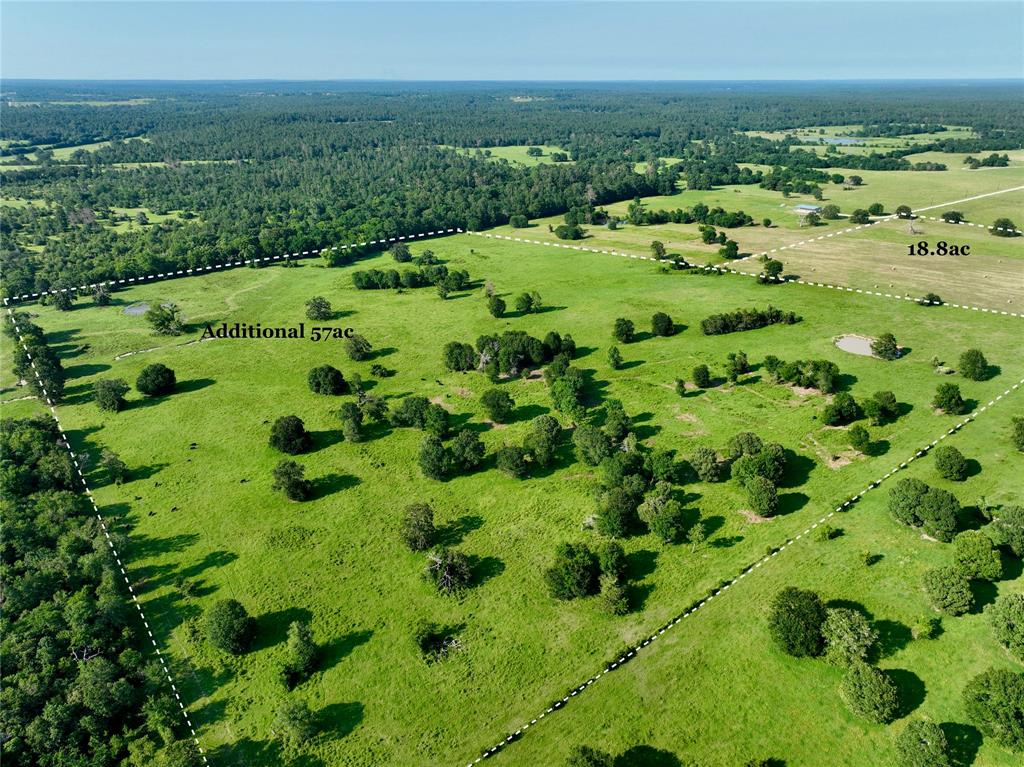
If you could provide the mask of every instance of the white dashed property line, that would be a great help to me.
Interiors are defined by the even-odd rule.
[[[464,232],[461,228],[452,227],[428,232],[384,238],[356,243],[285,253],[277,256],[231,261],[212,265],[150,274],[143,276],[102,281],[78,286],[24,294],[5,299],[5,303],[27,300],[55,294],[87,290],[100,286],[117,286],[134,284],[157,280],[189,276],[254,264],[281,261],[297,260],[314,256],[327,252],[419,239],[426,237]]]
[[[647,637],[561,699],[550,706],[543,712],[483,752],[466,766],[471,767],[494,755],[514,741],[524,736],[526,730],[550,714],[562,709],[570,700],[609,673],[619,668],[662,635],[722,594],[745,577],[790,547],[819,526],[825,523],[837,513],[843,512],[856,503],[865,495],[893,475],[906,468],[915,460],[924,456],[942,440],[955,433],[1012,392],[1024,385],[1023,378],[986,404],[964,418],[936,439],[878,479],[870,483],[861,491],[833,509],[798,534],[790,538],[754,563],[746,567],[735,577],[711,591],[707,597],[694,604],[671,620],[664,624]]]
[[[680,266],[762,279],[769,279],[763,273],[751,272],[686,261],[685,259],[668,259],[660,260],[651,256],[628,253],[610,249],[600,249],[568,244],[530,239],[470,230],[467,234],[486,238],[513,241],[522,243],[611,255],[637,260],[644,260],[656,263]],[[901,295],[795,278],[778,277],[773,280],[780,284],[798,284],[831,289],[840,291],[907,301],[924,305],[944,306],[1009,317],[1024,317],[1024,312],[1013,312],[950,302],[932,301],[905,295]]]
[[[829,233],[823,234],[817,237],[808,238],[802,241],[781,246],[765,251],[759,253],[755,253],[734,261],[731,263],[738,263],[753,258],[757,258],[801,246],[810,242],[814,242],[867,228],[896,218],[895,213],[864,224],[849,227]]]
[[[85,478],[78,458],[72,449],[63,427],[57,415],[56,409],[45,388],[35,363],[22,334],[15,315],[6,298],[4,300],[8,315],[20,343],[28,358],[41,392],[61,435],[60,443],[68,450],[84,492],[92,506],[101,530],[116,561],[135,607],[149,637],[166,678],[178,703],[184,720],[199,751],[204,764],[209,764],[206,754],[201,744],[176,687],[167,664],[136,594],[131,584],[119,554],[112,540],[106,523],[101,514]]]
[[[983,198],[1011,192],[1024,190],[1024,185],[1012,188],[999,190],[970,197],[952,201],[916,208],[914,212],[924,211],[975,200]]]
[[[921,215],[917,217],[937,222],[954,225],[958,225],[974,227],[991,231],[996,231],[1005,232],[1018,235],[1024,234],[1024,231],[1017,229],[998,227],[970,222],[964,221],[948,221],[940,217],[928,216]]]

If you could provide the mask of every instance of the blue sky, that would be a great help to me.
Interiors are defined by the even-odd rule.
[[[181,2],[61,2],[4,0],[0,20],[0,73],[5,78],[104,79],[373,79],[428,80],[620,80],[1018,78],[1024,76],[1024,2],[768,2],[461,2]]]

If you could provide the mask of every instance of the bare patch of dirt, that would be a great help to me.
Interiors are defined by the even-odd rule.
[[[926,534],[927,533],[921,533],[920,537],[924,540],[926,540],[935,543],[939,543],[938,539],[935,538]]]
[[[483,422],[489,425],[492,429],[499,430],[503,430],[508,428],[508,424],[499,423],[492,421],[488,419],[484,419]]]
[[[747,522],[754,524],[769,522],[770,518],[759,515],[750,510],[740,508],[739,513],[745,518]]]
[[[473,395],[472,391],[464,387],[459,387],[455,389],[455,392],[458,396],[467,398]]]
[[[447,411],[452,413],[453,409],[451,405],[444,401],[444,395],[437,395],[428,399],[431,403],[439,405]]]
[[[800,397],[806,397],[820,393],[819,391],[813,388],[796,386],[791,384],[788,388]]]
[[[524,380],[530,381],[543,379],[544,374],[542,369],[538,368],[530,371],[524,376]]]

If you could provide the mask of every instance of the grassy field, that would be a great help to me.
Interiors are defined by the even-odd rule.
[[[499,761],[509,765],[558,764],[575,744],[584,743],[618,754],[639,744],[675,754],[685,764],[736,766],[751,758],[778,758],[791,767],[821,765],[825,753],[830,765],[894,765],[893,737],[911,720],[923,719],[941,723],[955,749],[956,764],[989,767],[1019,764],[1019,758],[985,739],[968,722],[960,694],[966,679],[990,667],[1021,669],[993,638],[987,619],[978,608],[966,616],[942,619],[942,632],[936,640],[911,640],[908,627],[931,610],[919,584],[923,570],[950,563],[949,547],[926,539],[892,521],[885,507],[887,484],[883,484],[847,513],[835,516],[831,523],[844,531],[841,537],[825,543],[806,536],[726,594],[668,632],[624,668],[608,676],[502,754]],[[850,714],[837,693],[842,671],[822,661],[790,658],[773,648],[767,631],[765,606],[778,589],[790,585],[814,589],[828,602],[851,602],[867,610],[882,638],[879,666],[893,672],[907,703],[900,719],[889,727],[870,724]],[[993,502],[1021,502],[1019,478],[1024,458],[1009,447],[1009,417],[1024,412],[1023,401],[1013,398],[951,437],[949,443],[981,462],[981,473],[960,484],[939,478],[930,457],[911,464],[905,473],[952,491],[966,504],[982,496]],[[1003,594],[1024,592],[1019,563],[1010,569],[1011,577],[980,593],[979,608]],[[878,560],[868,568],[861,560],[860,551],[873,553]]]
[[[504,159],[514,164],[526,166],[534,166],[540,164],[552,163],[551,152],[565,152],[560,147],[548,145],[513,145],[511,146],[500,146],[481,148],[447,147],[455,150],[461,154],[475,155],[479,152],[485,153],[488,158],[495,161]],[[528,155],[527,151],[532,146],[540,146],[543,152],[541,156],[536,157]]]
[[[858,137],[851,134],[862,129],[862,125],[846,125],[842,126],[815,126],[787,131],[745,131],[746,135],[762,137],[777,141],[787,137],[795,137],[803,143],[795,147],[824,154],[831,144],[841,153],[850,154],[869,154],[873,152],[884,152],[947,139],[975,138],[977,134],[968,126],[945,126],[948,130],[938,133],[907,134],[895,137]],[[843,141],[849,140],[854,143],[836,143],[836,139]],[[915,155],[909,159],[913,162],[919,161]]]
[[[689,603],[930,442],[957,419],[933,414],[930,401],[938,380],[928,360],[977,345],[1001,371],[988,382],[958,381],[969,399],[984,403],[1024,375],[1016,320],[797,286],[758,286],[751,278],[666,275],[649,263],[460,235],[422,244],[478,281],[473,289],[442,302],[431,290],[357,292],[351,287],[350,268],[330,270],[311,260],[296,268],[247,269],[131,288],[103,309],[83,301],[70,313],[32,307],[63,359],[70,379],[60,416],[76,453],[95,456],[102,446],[116,450],[135,472],[132,482],[111,486],[93,469],[88,478],[104,514],[130,539],[123,553],[154,629],[174,659],[201,737],[218,764],[273,765],[293,756],[328,765],[463,763],[596,670],[624,644],[637,641]],[[367,378],[371,362],[351,363],[337,345],[299,341],[196,341],[203,322],[259,322],[265,326],[298,323],[307,298],[326,295],[342,314],[331,325],[354,327],[378,348],[377,361],[398,373],[374,383],[371,392],[392,399],[416,392],[450,408],[455,422],[480,430],[489,448],[520,441],[529,419],[551,407],[543,381],[516,380],[501,384],[517,401],[516,421],[504,429],[486,425],[478,398],[490,384],[478,374],[445,374],[439,360],[443,344],[505,329],[573,334],[592,400],[620,398],[645,443],[689,454],[698,444],[721,448],[733,434],[753,428],[795,452],[781,499],[782,515],[757,525],[741,513],[746,499],[735,483],[685,486],[688,521],[702,518],[711,534],[706,547],[663,546],[650,534],[628,539],[631,613],[608,617],[591,600],[563,605],[549,598],[541,578],[559,540],[599,540],[581,525],[594,511],[595,471],[572,461],[566,446],[555,469],[519,482],[491,469],[444,483],[425,480],[416,465],[419,431],[379,429],[358,445],[342,442],[334,411],[342,400],[313,396],[304,383],[308,369],[324,362]],[[753,590],[735,593],[737,610],[691,640],[692,660],[704,669],[733,667],[701,700],[700,716],[679,707],[709,764],[733,764],[732,754],[749,754],[765,735],[762,727],[743,727],[729,701],[747,699],[745,687],[790,665],[767,650],[756,633],[761,603]],[[835,360],[857,397],[893,388],[906,413],[894,425],[872,429],[872,456],[848,452],[844,433],[817,421],[825,398],[769,384],[756,369],[741,384],[678,397],[672,382],[703,362],[721,377],[727,351],[745,350],[755,365],[768,355]],[[274,709],[285,694],[275,677],[288,622],[306,618],[326,650],[320,671],[294,693],[320,712],[325,726],[295,754],[282,754],[269,731]],[[459,600],[438,596],[420,577],[425,560],[405,550],[397,537],[401,508],[419,499],[433,504],[447,541],[473,556],[476,585]],[[314,433],[315,451],[299,459],[316,485],[316,498],[299,506],[270,491],[270,471],[281,457],[265,445],[270,422],[297,413]],[[881,739],[884,729],[852,723],[837,706],[806,707],[807,696],[835,685],[821,668],[817,686],[793,684],[775,707],[798,721],[826,715],[829,742],[843,742],[848,764],[866,764],[860,745]],[[214,652],[199,638],[196,619],[214,599],[240,599],[260,623],[256,648],[238,659]],[[176,370],[180,389],[170,397],[142,401],[134,392],[126,412],[103,415],[90,400],[97,378],[121,377],[132,383],[143,365],[161,361]],[[802,323],[722,337],[700,336],[699,321],[712,312],[771,303],[805,316]],[[615,372],[605,362],[614,317],[630,317],[644,331],[654,310],[670,312],[682,332],[621,347],[627,365]],[[460,628],[464,649],[444,663],[426,665],[412,646],[411,627],[421,617]],[[192,327],[183,338],[156,338],[126,306],[167,300],[180,304]],[[911,353],[894,364],[848,354],[832,343],[843,332],[874,336],[891,330]],[[482,281],[491,279],[507,299],[524,290],[539,289],[548,309],[539,314],[493,320],[483,302]],[[662,723],[628,698],[609,698],[604,711],[638,742],[652,742]],[[536,753],[530,740],[508,753],[515,764],[555,763],[582,721],[566,713],[568,728],[544,725],[554,744]],[[811,747],[792,744],[801,728],[769,728],[794,765]],[[837,566],[866,546],[852,534],[831,543]],[[842,591],[887,615],[851,578]],[[23,401],[2,406],[5,416],[36,406]],[[710,743],[722,726],[732,728],[728,745]],[[385,255],[355,268],[394,264]],[[958,672],[945,683],[958,688],[967,675]],[[998,417],[1021,409],[1009,399]],[[884,559],[879,572],[902,560]]]

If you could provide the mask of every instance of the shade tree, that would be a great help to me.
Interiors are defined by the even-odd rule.
[[[135,388],[144,395],[151,396],[157,396],[169,394],[175,388],[176,380],[174,371],[160,363],[145,366],[137,377]]]
[[[292,455],[308,452],[312,446],[312,437],[305,427],[303,422],[298,416],[290,415],[279,417],[272,426],[269,441],[270,446],[279,451]]]
[[[286,459],[279,462],[273,471],[273,480],[272,489],[283,493],[291,501],[304,501],[312,496],[312,483],[304,477],[305,468],[293,460]]]
[[[795,657],[814,656],[819,655],[823,648],[824,640],[822,632],[827,615],[826,610],[819,596],[812,591],[789,586],[776,593],[769,606],[768,626],[770,635],[777,646],[784,652]]]
[[[204,613],[204,626],[207,639],[217,649],[237,655],[248,651],[255,633],[255,623],[241,603],[233,599],[221,599],[214,602]]]

